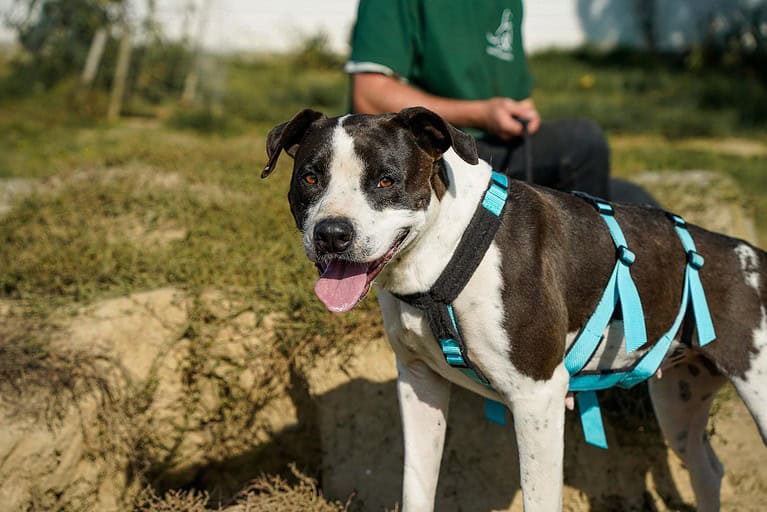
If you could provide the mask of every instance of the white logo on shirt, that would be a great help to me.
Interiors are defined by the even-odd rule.
[[[489,44],[485,51],[490,55],[506,61],[511,61],[514,59],[513,52],[513,37],[514,31],[512,22],[513,18],[512,10],[507,8],[502,13],[500,24],[494,33],[487,33],[486,38]]]

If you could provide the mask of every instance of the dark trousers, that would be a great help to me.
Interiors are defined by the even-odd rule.
[[[654,199],[640,187],[623,180],[610,179],[610,161],[609,148],[604,134],[596,123],[587,119],[566,119],[543,122],[536,133],[530,136],[533,168],[532,173],[534,183],[564,191],[579,190],[595,196],[620,202],[641,203],[656,205]],[[490,163],[495,170],[506,173],[512,178],[526,180],[526,164],[524,140],[521,136],[508,141],[491,138],[484,138],[477,141],[479,157]]]
[[[609,149],[605,136],[595,122],[584,119],[544,121],[536,133],[530,136],[533,168],[533,181],[538,184],[565,191],[578,190],[600,197],[607,198],[609,194]],[[526,180],[524,140],[521,136],[510,141],[488,138],[478,140],[478,151],[480,158],[488,161],[495,170],[503,172],[516,179]]]

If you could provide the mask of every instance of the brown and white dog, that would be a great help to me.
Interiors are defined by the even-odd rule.
[[[564,415],[569,376],[563,364],[565,351],[596,306],[615,263],[615,251],[608,230],[593,207],[578,197],[513,181],[497,235],[471,279],[453,304],[470,357],[492,384],[489,390],[447,365],[423,313],[392,296],[427,291],[444,270],[485,191],[492,170],[477,157],[474,141],[429,110],[418,107],[380,116],[354,115],[331,118],[307,109],[268,133],[269,162],[261,177],[270,175],[282,150],[295,159],[289,194],[290,205],[308,257],[321,271],[315,292],[331,311],[346,312],[362,300],[375,279],[387,336],[397,356],[398,391],[404,431],[405,453],[403,510],[432,511],[444,441],[450,382],[506,404],[513,414],[519,452],[524,506],[527,511],[554,511],[562,508]],[[707,439],[706,426],[714,394],[729,378],[745,402],[765,439],[767,430],[767,254],[745,242],[692,226],[688,229],[706,262],[700,272],[718,339],[701,349],[694,335],[677,336],[664,365],[662,379],[653,378],[648,385],[662,431],[689,470],[699,510],[718,510],[722,468]],[[663,211],[647,207],[615,205],[615,214],[637,259],[631,270],[644,307],[648,339],[656,340],[670,327],[680,307],[686,258],[673,226]],[[593,369],[628,365],[653,343],[627,356],[617,325],[590,364]]]

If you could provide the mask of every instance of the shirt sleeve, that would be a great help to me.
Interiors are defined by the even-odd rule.
[[[350,74],[368,72],[385,74],[407,80],[411,78],[418,50],[417,43],[417,22],[418,9],[416,0],[360,0],[357,18],[352,35],[352,51],[351,56],[345,67],[345,71]]]

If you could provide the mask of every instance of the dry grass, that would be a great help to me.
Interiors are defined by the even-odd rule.
[[[183,491],[175,490],[169,491],[162,496],[158,496],[150,487],[144,489],[137,499],[135,509],[136,512],[202,512],[206,510],[206,506],[209,500],[207,493],[194,491]]]
[[[118,399],[118,392],[114,385],[118,365],[95,349],[87,351],[68,349],[50,350],[49,338],[55,327],[33,313],[16,311],[6,315],[0,315],[0,402],[7,418],[23,416],[52,425],[61,419],[71,405],[87,395],[98,401],[100,408],[104,411],[111,409]],[[29,331],[29,325],[35,325],[36,329]]]
[[[315,480],[300,472],[295,466],[291,464],[290,469],[293,476],[292,482],[280,476],[269,475],[258,478],[238,495],[230,505],[216,508],[209,501],[208,495],[194,490],[188,491],[172,490],[160,497],[150,488],[146,488],[137,499],[135,512],[202,512],[210,509],[226,512],[345,512],[349,509],[351,498],[345,503],[326,500],[322,495]]]

